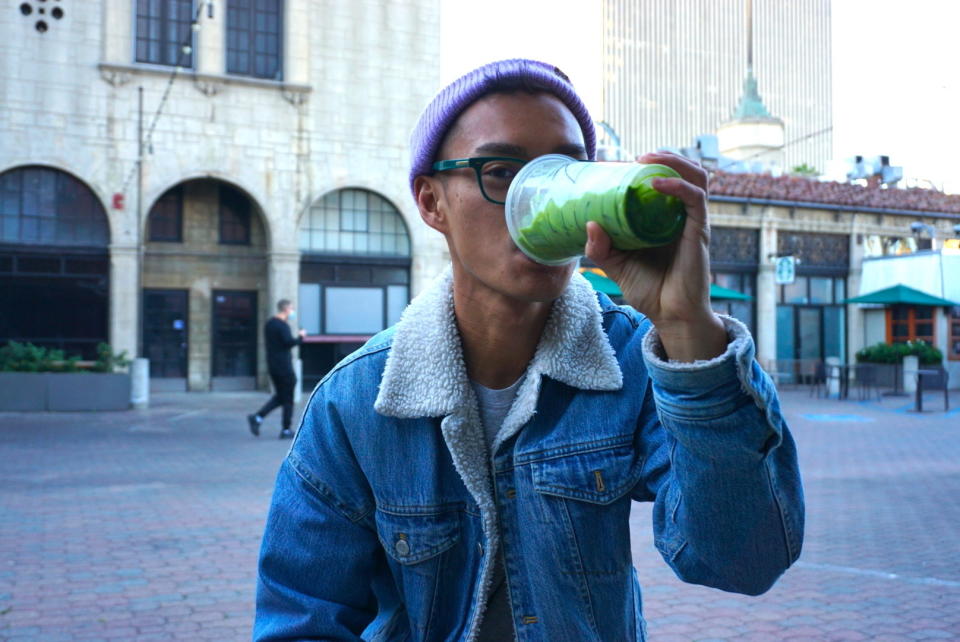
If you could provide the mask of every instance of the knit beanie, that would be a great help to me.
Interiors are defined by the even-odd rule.
[[[595,126],[586,107],[574,89],[568,77],[556,67],[539,61],[524,59],[509,59],[486,64],[462,76],[444,88],[434,97],[421,114],[411,136],[411,166],[408,180],[412,192],[415,178],[421,175],[432,175],[436,155],[448,131],[462,112],[473,103],[485,95],[501,91],[528,90],[549,92],[561,100],[571,111],[580,124],[589,160],[595,158],[596,140]]]

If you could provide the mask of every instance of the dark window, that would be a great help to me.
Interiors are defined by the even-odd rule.
[[[109,260],[105,254],[92,254],[103,250],[91,250],[89,255],[59,251],[55,254],[18,248],[15,255],[0,257],[0,269],[6,272],[0,280],[0,345],[5,345],[8,341],[29,342],[35,345],[64,350],[67,356],[78,355],[85,359],[96,359],[96,345],[108,339],[108,322]]]
[[[0,175],[0,243],[34,245],[104,247],[109,241],[107,218],[102,206],[92,191],[83,183],[66,173],[46,167],[30,166],[11,170]]]
[[[933,308],[926,306],[911,306],[895,305],[887,309],[887,343],[898,343],[910,341],[923,341],[933,346],[935,335],[933,317]]]
[[[227,0],[227,73],[238,74],[275,80],[282,80],[282,0]]]
[[[960,360],[960,306],[955,306],[950,309],[948,317],[948,329],[949,339],[947,347],[947,355],[950,360]]]
[[[219,191],[219,228],[221,244],[229,244],[250,245],[250,238],[251,205],[249,199],[239,191],[231,187],[221,185]]]
[[[149,216],[149,240],[157,242],[182,242],[182,226],[183,192],[182,187],[176,187],[169,190],[161,196],[151,209]]]
[[[171,66],[193,67],[192,51],[183,49],[193,45],[192,24],[194,20],[193,9],[193,0],[137,0],[136,31],[136,61]]]
[[[713,282],[722,287],[736,291],[754,298],[747,300],[711,300],[711,306],[714,311],[734,317],[743,322],[751,331],[755,333],[755,275],[751,272],[718,272],[713,273]]]

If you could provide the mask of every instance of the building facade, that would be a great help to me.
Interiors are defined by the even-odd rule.
[[[932,323],[901,324],[896,316],[874,306],[846,303],[847,299],[900,282],[953,301],[960,283],[960,263],[951,262],[950,248],[960,248],[960,197],[922,189],[891,189],[820,181],[800,177],[714,173],[710,182],[711,262],[714,282],[752,296],[752,302],[722,303],[715,307],[744,321],[754,330],[758,360],[773,371],[795,373],[798,366],[836,357],[843,363],[854,363],[857,350],[878,342],[923,340],[941,349],[954,388],[960,387],[960,324],[949,320],[960,318],[960,308],[944,310],[905,307],[897,313],[910,318],[932,315]],[[943,248],[945,269],[915,269],[909,278],[863,281],[864,265],[892,257],[914,257],[913,265],[931,261],[935,254],[921,249],[925,244]],[[774,268],[777,257],[795,257],[795,275],[792,282],[778,285]],[[925,229],[923,238],[916,237],[917,222]]]
[[[280,297],[299,302],[299,312],[310,336],[300,355],[316,377],[360,339],[392,323],[409,298],[438,271],[446,256],[442,238],[422,226],[406,182],[408,136],[417,115],[439,85],[439,6],[436,0],[307,1],[197,0],[71,2],[67,0],[25,0],[0,9],[0,256],[0,335],[91,356],[98,342],[150,359],[154,388],[201,390],[243,388],[266,384],[261,328]]]
[[[832,97],[830,0],[644,0],[603,0],[603,86],[602,119],[619,134],[621,146],[635,155],[665,147],[682,149],[702,134],[715,132],[721,124],[730,120],[744,90],[748,61],[747,4],[752,3],[752,65],[760,96],[770,112],[783,121],[786,146],[783,151],[784,167],[789,168],[805,163],[823,171],[832,155]]]

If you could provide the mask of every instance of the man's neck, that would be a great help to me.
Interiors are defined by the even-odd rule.
[[[522,376],[533,356],[552,307],[552,302],[534,302],[520,301],[481,287],[459,288],[454,284],[454,310],[463,347],[467,373],[471,380],[492,389],[507,388]]]

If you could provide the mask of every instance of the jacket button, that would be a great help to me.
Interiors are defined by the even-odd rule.
[[[395,549],[398,555],[405,556],[409,554],[410,548],[408,543],[405,539],[401,539],[395,542]]]

